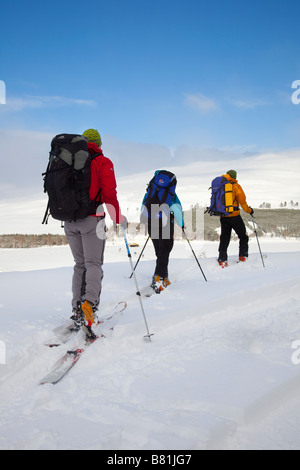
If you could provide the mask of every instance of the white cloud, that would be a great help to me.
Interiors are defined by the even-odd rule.
[[[202,112],[207,112],[214,111],[218,109],[218,107],[217,103],[213,99],[206,96],[201,93],[198,93],[194,94],[186,94],[185,99],[185,103],[187,106]]]
[[[253,109],[259,107],[266,106],[269,104],[266,100],[260,99],[247,100],[243,99],[242,99],[231,100],[231,104],[238,108],[245,109]]]
[[[220,109],[219,103],[217,103],[215,99],[208,97],[201,93],[197,93],[193,94],[186,94],[184,102],[186,106],[197,110],[204,113],[209,112],[215,111]],[[229,104],[235,107],[240,109],[244,109],[248,110],[270,105],[271,103],[265,99],[261,98],[244,98],[236,98],[228,99]]]
[[[70,98],[58,96],[33,96],[32,98],[37,100],[44,104],[48,103],[52,104],[56,104],[60,105],[67,106],[75,104],[76,105],[91,106],[95,106],[96,102],[93,100],[80,99],[74,98]]]
[[[59,96],[35,96],[27,95],[23,97],[6,97],[6,104],[1,109],[8,111],[18,111],[29,108],[40,108],[48,106],[70,106],[74,105],[81,106],[95,106],[96,102],[92,100],[79,99],[75,98],[70,98]]]

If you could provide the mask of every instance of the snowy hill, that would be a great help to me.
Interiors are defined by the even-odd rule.
[[[185,156],[187,159],[190,151],[182,149],[181,160],[182,164],[178,166],[178,159],[172,164],[169,160],[160,162],[161,167],[168,169],[176,174],[178,181],[177,192],[185,211],[195,204],[205,207],[209,204],[210,196],[209,188],[214,177],[232,168],[238,170],[238,179],[246,194],[248,203],[256,209],[264,202],[270,204],[272,208],[279,208],[281,203],[287,202],[288,209],[290,201],[300,202],[300,191],[299,150],[289,150],[284,152],[259,154],[246,157],[239,157],[220,152],[219,160],[208,160],[207,151],[197,151],[194,156],[198,156],[199,161],[185,163]],[[39,234],[44,233],[63,233],[60,222],[50,219],[47,226],[41,224],[47,204],[47,198],[44,194],[41,175],[37,173],[33,188],[40,188],[38,192],[33,194],[23,193],[19,187],[11,191],[13,197],[0,200],[0,234],[23,233]],[[138,221],[140,208],[147,184],[152,177],[156,169],[140,172],[136,167],[136,172],[127,176],[118,177],[118,166],[115,167],[118,186],[118,196],[123,213],[131,222]],[[141,163],[139,167],[143,168],[143,153],[140,157]]]
[[[144,341],[145,327],[130,270],[124,242],[107,243],[101,314],[105,314],[118,300],[127,300],[128,306],[112,335],[93,344],[63,381],[56,385],[39,385],[39,381],[66,349],[74,346],[75,339],[57,349],[49,349],[44,344],[54,339],[53,329],[70,315],[72,259],[68,246],[17,250],[0,250],[1,303],[0,308],[0,342],[2,349],[0,376],[0,449],[62,449],[151,450],[252,449],[299,449],[300,333],[300,292],[299,285],[300,241],[263,238],[262,243],[266,270],[262,266],[255,239],[251,239],[249,263],[236,264],[237,246],[235,242],[230,243],[230,267],[222,270],[216,264],[217,243],[194,241],[193,246],[208,280],[204,280],[186,241],[176,241],[170,263],[171,286],[160,295],[143,300],[150,331],[153,335],[151,343]],[[154,268],[153,249],[149,243],[144,257],[137,269],[137,276],[140,287],[147,284]],[[132,251],[135,260],[140,252],[141,245]]]

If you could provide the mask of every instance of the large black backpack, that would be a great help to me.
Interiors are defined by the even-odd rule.
[[[52,139],[48,165],[45,173],[43,173],[44,179],[44,190],[48,195],[48,203],[42,224],[47,224],[50,214],[55,220],[66,221],[74,221],[96,213],[97,207],[100,203],[99,199],[100,191],[98,193],[94,201],[90,201],[89,196],[89,191],[91,180],[90,167],[92,159],[99,155],[103,152],[91,155],[88,150],[86,137],[75,134],[59,134]]]

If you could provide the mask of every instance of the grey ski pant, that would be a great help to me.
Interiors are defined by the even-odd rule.
[[[73,272],[72,285],[72,307],[75,308],[78,301],[81,301],[83,297],[97,306],[99,304],[102,284],[103,274],[102,266],[103,264],[106,234],[105,218],[89,216],[85,218],[70,222],[65,222],[64,227],[68,242],[74,258],[75,263]]]

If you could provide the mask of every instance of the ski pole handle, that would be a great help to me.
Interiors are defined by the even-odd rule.
[[[127,251],[128,257],[132,258],[131,257],[131,254],[127,240],[126,234],[124,228],[121,226],[123,232],[125,244]]]

